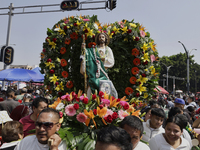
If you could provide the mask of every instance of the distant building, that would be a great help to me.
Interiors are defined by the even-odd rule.
[[[8,68],[12,69],[16,68],[25,69],[32,70],[34,68],[32,66],[24,65],[10,65],[10,67]]]

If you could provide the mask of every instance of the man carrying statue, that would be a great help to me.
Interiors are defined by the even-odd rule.
[[[107,74],[107,70],[108,68],[112,68],[114,65],[114,58],[112,50],[107,46],[109,43],[109,36],[105,33],[100,33],[96,35],[96,37],[95,41],[97,45],[96,47],[89,48],[85,48],[85,42],[83,39],[82,47],[83,51],[83,55],[81,55],[82,60],[81,64],[80,73],[84,75],[85,81],[85,89],[87,84],[87,95],[89,98],[92,92],[93,94],[96,89],[107,93],[108,94],[110,94],[116,98],[118,98],[118,95],[116,90],[112,82],[109,78]]]

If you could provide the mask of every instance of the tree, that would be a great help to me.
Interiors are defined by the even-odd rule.
[[[186,88],[187,82],[187,57],[185,53],[178,53],[180,54],[169,56],[164,56],[160,58],[160,64],[161,68],[160,77],[160,84],[162,84],[162,79],[167,79],[163,77],[163,74],[167,74],[167,70],[166,66],[173,66],[169,69],[168,74],[169,76],[173,76],[183,78],[185,78],[185,80],[175,80],[175,89],[180,89],[184,91],[187,91],[187,86]],[[200,65],[196,63],[195,62],[193,59],[194,55],[191,55],[190,58],[189,63],[190,61],[189,67],[190,71],[189,75],[190,79],[190,91],[193,92],[196,90],[198,91],[198,86],[195,90],[195,85],[199,83],[199,78],[198,73],[200,73]],[[173,79],[169,78],[168,81],[168,87],[169,91],[173,91]]]

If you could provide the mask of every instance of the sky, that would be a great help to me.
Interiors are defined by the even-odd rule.
[[[200,64],[200,23],[199,14],[200,16],[200,0],[117,0],[117,7],[111,11],[103,9],[95,10],[68,11],[60,12],[29,14],[17,14],[12,17],[10,36],[10,45],[15,49],[13,65],[39,65],[40,61],[40,53],[42,50],[42,44],[47,36],[46,32],[48,28],[52,28],[57,22],[65,17],[78,15],[98,15],[98,20],[102,23],[113,23],[124,19],[129,20],[135,19],[133,20],[142,24],[151,35],[157,45],[157,49],[160,57],[175,55],[181,53],[185,53],[183,46],[177,41],[182,41],[188,50],[197,49],[197,51],[192,51],[190,55],[194,55],[194,59],[196,63]],[[39,5],[60,4],[62,0],[23,0],[0,0],[0,14],[8,12],[8,9],[1,9],[7,7],[13,2],[14,7],[28,6]],[[8,21],[8,15],[0,15],[0,47],[6,44]],[[102,7],[102,3],[93,5],[83,5],[83,8],[90,7]],[[21,9],[16,9],[12,12],[14,13],[23,11]],[[49,9],[60,10],[59,6]],[[27,11],[35,11],[40,9],[27,9]],[[3,63],[0,61],[0,69],[3,69]],[[98,1],[96,0],[86,0],[89,1]],[[83,0],[79,0],[79,2],[83,2]]]

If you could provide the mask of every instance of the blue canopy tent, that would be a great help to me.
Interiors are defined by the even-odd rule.
[[[0,81],[17,81],[32,82],[42,82],[44,80],[44,76],[40,73],[40,74],[36,72],[31,70],[23,69],[16,68],[14,69],[8,69],[1,71],[0,72]]]

